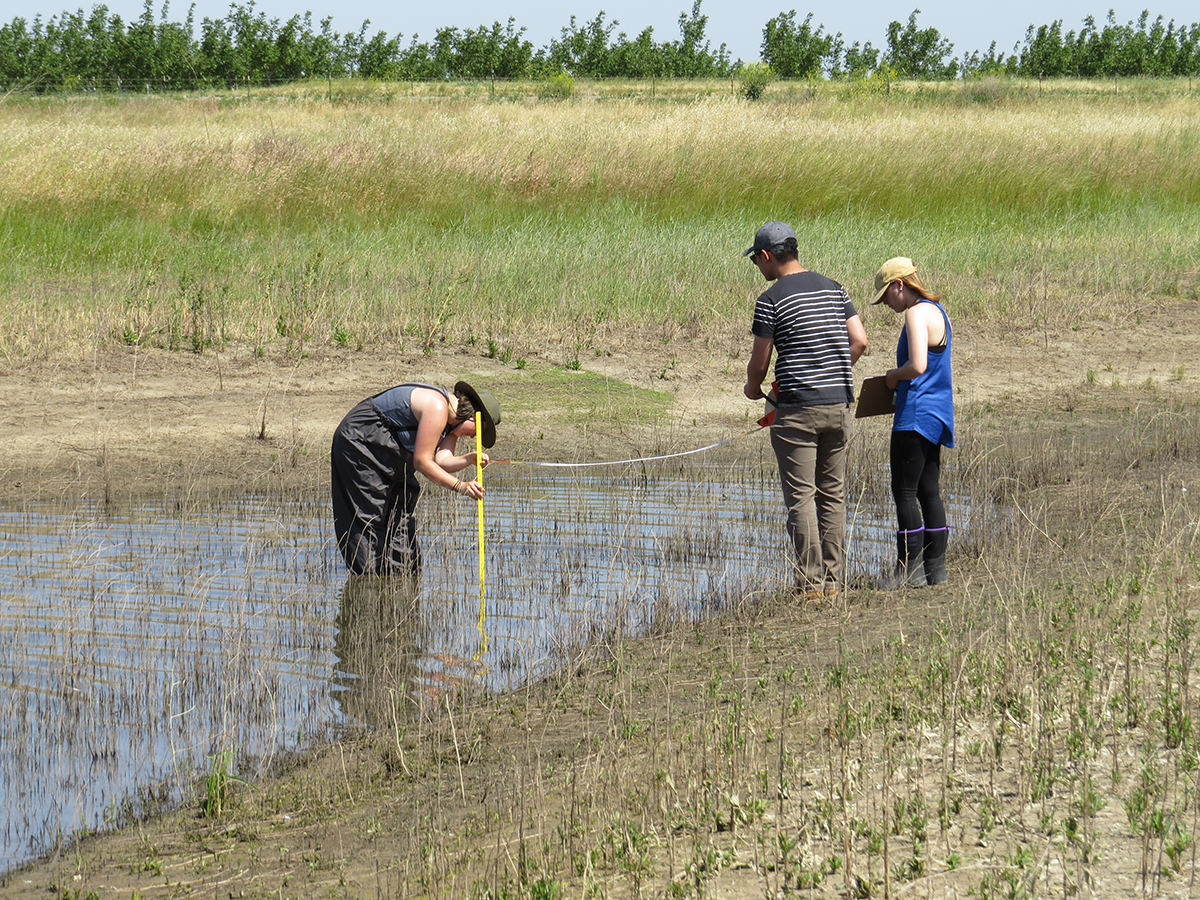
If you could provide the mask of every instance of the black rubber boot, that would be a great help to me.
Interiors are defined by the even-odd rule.
[[[927,529],[924,533],[924,567],[928,585],[938,585],[947,581],[946,556],[949,530],[947,526],[940,529]]]
[[[898,559],[892,573],[874,581],[872,585],[875,589],[893,590],[905,587],[922,587],[926,585],[926,576],[923,564],[924,540],[925,533],[923,529],[897,533],[897,551]]]

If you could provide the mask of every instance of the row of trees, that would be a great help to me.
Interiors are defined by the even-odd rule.
[[[940,79],[957,77],[960,64],[949,57],[954,45],[939,34],[936,28],[918,28],[916,17],[921,10],[914,10],[905,26],[894,20],[887,28],[886,47],[881,51],[870,43],[845,45],[841,33],[835,35],[825,32],[823,26],[812,27],[812,12],[797,25],[795,10],[781,14],[766,23],[761,51],[763,62],[769,66],[773,74],[782,78],[865,77],[884,68],[900,77]]]
[[[952,58],[953,45],[934,28],[919,28],[916,9],[905,24],[895,21],[889,24],[884,48],[874,48],[870,42],[846,46],[840,34],[829,34],[820,26],[812,28],[812,13],[797,25],[795,11],[781,14],[766,23],[761,57],[775,75],[782,78],[861,77],[884,71],[904,78],[935,79],[989,75],[1037,77],[1187,76],[1200,74],[1200,23],[1180,28],[1160,16],[1151,22],[1145,10],[1136,23],[1118,24],[1111,9],[1104,27],[1097,27],[1094,17],[1088,16],[1079,32],[1063,32],[1063,21],[1028,28],[1023,46],[1014,47],[1013,54],[997,53],[994,41],[985,54],[975,51]]]
[[[1165,23],[1161,16],[1149,23],[1149,12],[1143,11],[1137,24],[1118,25],[1110,14],[1104,28],[1098,28],[1093,17],[1088,16],[1079,32],[1069,31],[1064,35],[1061,20],[1028,30],[1020,61],[1021,71],[1040,76],[1072,75],[1085,77],[1148,75],[1158,76],[1193,75],[1200,72],[1200,26],[1194,24],[1186,28],[1177,28],[1173,21]]]
[[[368,36],[368,21],[357,32],[338,34],[327,17],[315,29],[309,14],[280,21],[235,1],[223,19],[204,18],[197,27],[191,10],[183,23],[169,21],[166,5],[157,19],[148,0],[140,18],[127,23],[102,5],[31,22],[19,17],[0,27],[0,84],[4,89],[127,88],[281,83],[310,77],[412,80],[533,78],[564,72],[581,77],[729,77],[743,68],[722,44],[715,50],[706,36],[707,22],[699,0],[679,17],[679,39],[659,43],[650,27],[631,39],[601,12],[583,25],[574,18],[549,45],[536,50],[513,20],[472,29],[441,28],[430,42],[379,32]],[[1181,27],[1143,12],[1137,23],[1117,24],[1111,10],[1102,28],[1089,16],[1080,30],[1063,32],[1062,20],[1028,29],[1024,43],[1007,56],[991,48],[953,57],[953,45],[934,28],[918,26],[916,9],[905,22],[890,22],[883,47],[845,40],[791,11],[768,20],[763,32],[761,60],[773,76],[785,78],[855,78],[883,72],[898,77],[941,79],[984,74],[1107,76],[1200,74],[1200,24]]]
[[[498,21],[490,28],[466,29],[444,28],[437,31],[432,44],[413,40],[404,48],[399,36],[389,40],[384,32],[367,42],[356,72],[362,76],[384,79],[523,78],[563,72],[582,77],[679,78],[728,77],[738,68],[724,44],[714,51],[705,36],[708,18],[700,12],[701,0],[695,0],[691,12],[679,15],[679,40],[659,44],[648,27],[632,40],[623,31],[614,38],[617,21],[606,22],[604,11],[582,26],[574,18],[548,46],[536,51],[511,17],[504,27]]]
[[[282,22],[255,11],[253,0],[245,5],[234,2],[223,19],[204,18],[197,28],[191,11],[183,23],[168,21],[166,7],[157,21],[150,0],[145,0],[143,14],[128,24],[101,5],[44,20],[17,18],[0,27],[0,84],[6,89],[28,87],[37,90],[96,87],[121,89],[149,84],[184,88],[217,85],[282,83],[310,77],[421,80],[537,77],[561,72],[594,77],[726,77],[737,69],[724,44],[714,50],[705,36],[708,18],[700,12],[701,0],[679,18],[680,36],[677,41],[658,43],[649,27],[631,41],[624,33],[611,37],[617,22],[605,23],[603,13],[581,27],[573,16],[559,38],[537,51],[514,20],[473,29],[441,28],[430,42],[414,38],[406,45],[382,30],[368,37],[366,21],[358,32],[339,34],[326,17],[315,30],[309,13]]]

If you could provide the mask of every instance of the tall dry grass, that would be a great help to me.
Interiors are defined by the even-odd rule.
[[[980,102],[955,89],[863,93],[835,86],[751,104],[714,86],[670,99],[613,95],[614,85],[570,103],[380,90],[349,95],[291,89],[248,96],[8,101],[0,107],[0,250],[0,346],[7,355],[55,355],[99,342],[124,341],[200,350],[235,342],[256,350],[329,342],[351,347],[421,343],[431,331],[452,342],[512,336],[577,345],[591,340],[595,324],[743,327],[750,297],[761,285],[739,254],[761,220],[780,217],[796,225],[806,264],[843,281],[861,299],[880,260],[900,252],[918,258],[961,317],[1053,328],[1087,315],[1114,316],[1147,294],[1195,297],[1200,158],[1195,95],[1168,81],[1159,92],[1111,93],[1006,88]]]

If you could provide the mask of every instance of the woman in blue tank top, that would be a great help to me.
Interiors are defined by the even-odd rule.
[[[896,405],[890,451],[892,491],[898,513],[897,562],[892,572],[874,583],[876,587],[888,589],[946,582],[945,558],[948,540],[948,525],[940,490],[940,447],[954,447],[954,425],[951,368],[951,325],[939,297],[925,288],[910,258],[898,257],[886,261],[875,275],[876,303],[883,303],[905,317],[897,348],[896,365],[885,374],[888,387],[896,390]]]

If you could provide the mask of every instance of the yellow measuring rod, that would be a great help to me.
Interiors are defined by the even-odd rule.
[[[485,603],[485,545],[484,522],[484,501],[482,495],[477,499],[478,522],[479,584],[479,595],[480,601],[479,618],[477,627],[481,636],[481,646],[480,653],[486,652],[487,646],[487,637],[484,627],[486,610]],[[476,469],[476,479],[482,487],[483,456],[482,437],[482,414],[477,410],[475,415]]]

